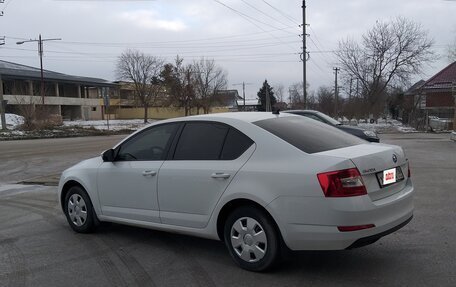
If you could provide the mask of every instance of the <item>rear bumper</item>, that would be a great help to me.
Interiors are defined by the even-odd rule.
[[[302,197],[280,197],[269,204],[267,208],[276,220],[286,245],[292,250],[339,250],[358,247],[372,243],[384,236],[406,225],[411,219],[413,215],[413,197],[414,189],[409,179],[406,186],[400,191],[388,197],[374,202],[367,196],[361,196],[346,198]],[[347,232],[338,231],[338,226],[347,226],[366,225],[375,224],[373,228]]]
[[[413,216],[413,214],[411,217],[402,223],[392,228],[380,233],[373,235],[361,238],[357,240],[352,244],[348,247],[345,249],[352,249],[362,247],[376,242],[377,241],[381,238],[400,229],[406,225],[412,220]]]

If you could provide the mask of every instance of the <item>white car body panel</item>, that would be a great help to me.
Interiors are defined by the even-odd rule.
[[[198,228],[202,228],[206,226],[216,204],[231,181],[235,178],[238,171],[241,167],[249,158],[255,150],[255,144],[253,144],[242,156],[235,160],[229,161],[166,161],[160,169],[158,188],[159,192],[158,196],[160,205],[160,212],[161,222],[166,224]],[[214,177],[221,176],[218,178],[212,178]]]
[[[103,162],[98,169],[98,182],[97,186],[101,210],[103,215],[128,219],[145,221],[160,222],[157,187],[158,172],[164,161],[121,161],[117,162]]]

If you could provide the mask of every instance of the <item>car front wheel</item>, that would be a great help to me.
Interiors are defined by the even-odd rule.
[[[233,211],[227,218],[224,229],[224,237],[225,243],[234,261],[242,268],[252,271],[263,271],[272,267],[278,259],[280,251],[280,242],[277,230],[271,219],[262,211],[252,206],[244,206]]]
[[[72,229],[77,232],[84,233],[88,233],[93,231],[95,227],[95,215],[92,204],[89,197],[85,191],[81,187],[77,186],[72,186],[69,190],[65,197],[65,201],[64,210],[66,217]]]

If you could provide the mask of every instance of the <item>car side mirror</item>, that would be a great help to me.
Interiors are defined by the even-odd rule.
[[[115,153],[114,149],[110,149],[106,150],[106,151],[102,153],[102,158],[104,162],[113,162],[115,159]]]

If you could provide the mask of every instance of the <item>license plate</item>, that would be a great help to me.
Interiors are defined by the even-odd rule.
[[[405,179],[401,169],[400,167],[396,167],[391,169],[385,170],[376,174],[378,181],[379,184],[381,188],[395,183],[401,181]]]
[[[396,168],[391,168],[393,169],[384,170],[383,173],[382,181],[382,185],[386,185],[394,183],[397,181],[396,172]]]

